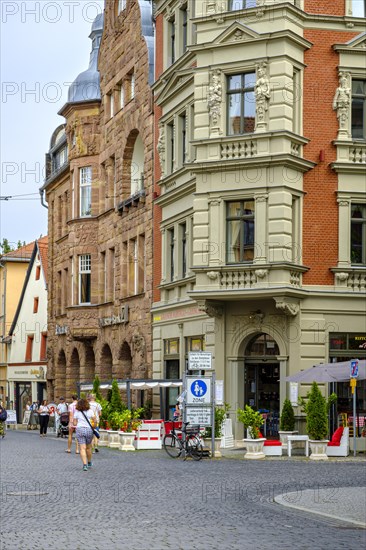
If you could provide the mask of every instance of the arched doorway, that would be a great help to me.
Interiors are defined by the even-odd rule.
[[[101,381],[108,381],[112,380],[112,374],[113,358],[111,350],[108,344],[105,344],[102,349],[100,360],[100,377]]]
[[[66,390],[66,358],[65,353],[62,349],[58,356],[56,365],[55,374],[55,379],[54,398],[57,400],[61,396],[65,396]]]
[[[268,414],[272,422],[267,431],[274,432],[270,435],[275,435],[278,430],[278,422],[280,407],[280,389],[279,385],[280,369],[280,365],[277,357],[280,355],[278,346],[276,342],[272,337],[265,333],[260,333],[250,339],[245,349],[244,402],[257,410]]]
[[[79,353],[75,347],[70,358],[70,363],[67,369],[66,391],[67,395],[67,399],[70,399],[71,395],[77,393],[77,384],[80,380],[80,362]]]

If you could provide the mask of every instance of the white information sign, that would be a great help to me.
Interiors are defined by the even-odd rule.
[[[212,422],[211,412],[211,408],[207,407],[186,407],[186,415],[187,421],[191,424],[198,424],[201,426],[211,426]]]
[[[16,411],[14,410],[7,410],[7,415],[6,424],[17,424],[17,420]]]
[[[216,380],[215,383],[215,401],[216,405],[223,405],[224,403],[224,381],[222,380]]]
[[[187,377],[187,404],[203,405],[207,405],[211,404],[211,378],[207,377],[196,378],[194,377]]]
[[[212,356],[211,352],[205,352],[201,351],[199,352],[189,352],[188,361],[188,366],[189,370],[212,370]]]
[[[296,382],[290,382],[290,400],[292,405],[294,406],[298,406],[298,383]]]

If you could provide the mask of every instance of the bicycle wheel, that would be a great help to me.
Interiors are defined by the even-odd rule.
[[[164,448],[168,455],[172,458],[177,458],[180,456],[182,449],[180,442],[177,437],[173,434],[168,434],[164,436],[163,444]]]
[[[203,456],[203,450],[201,442],[199,438],[194,435],[191,435],[187,440],[187,449],[188,453],[192,458],[194,460],[201,460]]]

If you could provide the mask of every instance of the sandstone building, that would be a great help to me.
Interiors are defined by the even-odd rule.
[[[43,189],[49,210],[49,306],[48,310],[49,346],[48,381],[50,399],[75,392],[78,382],[92,381],[96,373],[103,381],[115,378],[145,378],[151,376],[151,324],[153,243],[152,238],[152,165],[153,129],[151,88],[154,56],[151,2],[142,0],[137,2],[106,2],[104,14],[97,17],[91,30],[92,49],[88,69],[80,74],[69,89],[68,101],[59,113],[66,120],[53,134],[47,158],[47,175]],[[141,404],[142,394],[135,397],[136,403]]]
[[[234,423],[236,408],[246,403],[272,412],[275,419],[290,388],[283,378],[317,363],[366,356],[365,296],[366,276],[366,69],[365,2],[349,0],[275,0],[227,0],[186,2],[162,0],[155,2],[156,34],[155,130],[155,190],[157,194],[154,231],[161,230],[161,250],[156,252],[153,316],[153,376],[180,377],[186,368],[188,351],[205,349],[212,352],[217,378],[224,381],[225,401],[229,403]],[[345,384],[338,386],[339,406],[348,408],[350,391]],[[364,382],[359,397],[359,409],[366,410]],[[169,389],[167,407],[174,403],[175,394]],[[235,425],[237,437],[241,435],[240,425]]]

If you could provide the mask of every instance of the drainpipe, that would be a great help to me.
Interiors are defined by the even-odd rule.
[[[40,188],[39,193],[40,193],[41,205],[47,209],[48,209],[48,206],[45,204],[44,199],[44,189],[42,188]]]

